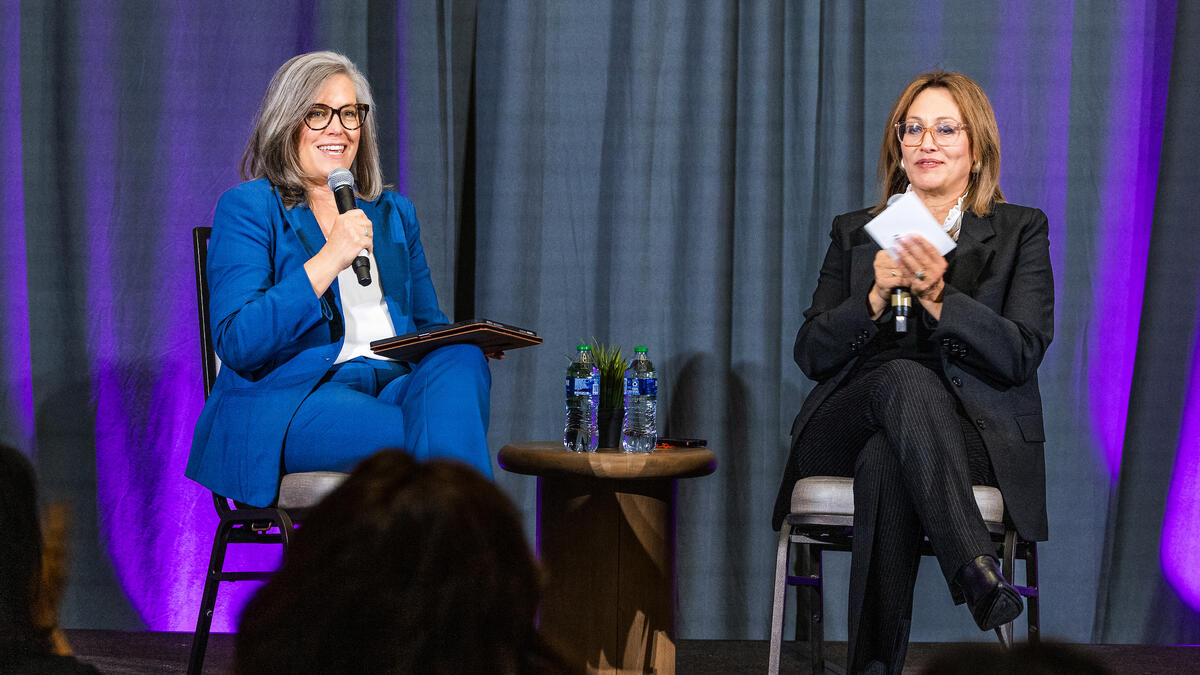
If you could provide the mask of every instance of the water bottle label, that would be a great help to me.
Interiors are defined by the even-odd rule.
[[[629,396],[644,395],[657,395],[657,389],[656,378],[637,378],[627,377],[625,380],[625,394]]]
[[[585,377],[575,378],[567,377],[565,383],[566,387],[565,394],[568,397],[579,395],[586,396],[599,395],[599,383],[597,378]]]

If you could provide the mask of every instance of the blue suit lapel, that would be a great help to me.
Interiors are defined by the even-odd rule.
[[[408,245],[404,226],[395,210],[387,207],[383,198],[371,203],[358,200],[358,205],[372,222],[374,233],[373,253],[378,269],[376,273],[395,328],[399,333],[408,332],[411,312],[409,305],[409,281],[411,277],[409,268]]]
[[[374,233],[373,255],[378,269],[371,272],[377,276],[395,328],[400,333],[412,330],[409,286],[410,277],[407,239],[403,223],[395,210],[387,207],[383,198],[374,202],[356,200],[356,204],[372,222]],[[308,252],[308,257],[315,255],[324,244],[325,238],[310,210],[302,205],[288,210],[278,201],[285,223],[285,236]],[[336,312],[328,312],[330,320],[341,315],[340,296],[336,278],[322,299]]]
[[[310,209],[300,204],[290,209],[284,206],[278,194],[273,188],[276,200],[284,220],[284,231],[283,236],[289,245],[296,246],[307,252],[308,259],[312,257],[324,246],[325,237]],[[322,296],[322,308],[325,318],[337,324],[336,329],[331,329],[332,340],[336,341],[342,337],[340,297],[336,278],[328,289]]]
[[[290,209],[282,208],[290,236],[295,238],[295,243],[303,248],[311,259],[324,246],[325,238],[318,224],[309,209],[300,204]]]

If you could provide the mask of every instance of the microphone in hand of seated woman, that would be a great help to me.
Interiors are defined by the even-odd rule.
[[[1005,516],[1027,542],[1047,539],[1043,437],[1037,369],[1052,338],[1054,293],[1046,216],[1040,210],[1006,203],[999,186],[1000,146],[994,111],[979,85],[963,74],[935,71],[914,78],[895,101],[884,126],[879,157],[880,195],[876,205],[834,218],[829,249],[793,349],[797,365],[817,383],[801,406],[775,507],[774,524],[778,529],[790,510],[792,490],[800,478],[822,475],[854,476],[854,532],[850,587],[849,670],[899,672],[904,664],[922,537],[927,536],[953,599],[966,604],[977,627],[987,631],[1014,620],[1023,610],[1019,593],[1001,574],[994,544],[972,495],[972,485],[998,486],[1004,498]],[[901,236],[892,250],[883,250],[866,229],[894,198],[912,193],[934,217],[934,238],[947,237],[957,245],[940,249],[920,235]]]
[[[379,114],[366,78],[344,55],[317,51],[292,57],[275,73],[262,100],[240,167],[245,182],[226,191],[217,202],[207,256],[212,343],[222,365],[197,423],[185,474],[218,494],[252,506],[267,506],[276,499],[280,474],[328,470],[346,472],[371,453],[385,447],[401,447],[418,459],[447,458],[465,462],[491,478],[493,462],[487,444],[491,378],[485,354],[472,344],[442,346],[413,363],[377,356],[370,342],[450,323],[439,306],[413,203],[385,186],[377,141]]]
[[[353,175],[349,170],[339,167],[330,172],[326,182],[328,186],[333,193],[338,211],[341,215],[355,209],[354,192],[354,180]],[[367,257],[368,251],[364,249],[355,258],[351,266],[360,286],[367,286],[371,284],[370,263]]]

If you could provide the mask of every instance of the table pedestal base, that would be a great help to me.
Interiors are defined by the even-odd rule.
[[[540,623],[547,639],[573,664],[585,664],[588,673],[652,672],[667,675],[674,673],[675,653],[674,616],[675,598],[674,567],[675,479],[605,480],[580,476],[543,476],[538,478],[538,549],[548,576]]]
[[[708,448],[686,448],[629,454],[605,450],[592,453],[565,452],[560,442],[544,441],[506,445],[497,453],[499,466],[511,472],[538,476],[538,552],[548,577],[540,614],[542,635],[560,650],[572,668],[591,673],[675,673],[675,480],[708,475],[716,469],[716,457]]]

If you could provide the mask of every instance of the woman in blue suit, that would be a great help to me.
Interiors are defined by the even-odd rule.
[[[384,189],[367,81],[346,57],[327,51],[294,56],[277,71],[268,87],[240,168],[246,182],[227,191],[217,204],[208,256],[212,337],[222,367],[197,424],[186,474],[219,494],[259,507],[273,502],[282,473],[322,470],[349,471],[359,460],[384,447],[401,447],[420,459],[439,457],[461,460],[491,478],[491,461],[486,442],[491,378],[484,356],[476,346],[458,345],[435,350],[416,364],[380,359],[369,348],[370,341],[449,322],[439,307],[424,255],[413,205],[405,197]],[[357,209],[339,213],[326,177],[337,168],[349,169],[355,177]],[[349,266],[364,249],[369,254],[371,282],[361,287]]]

